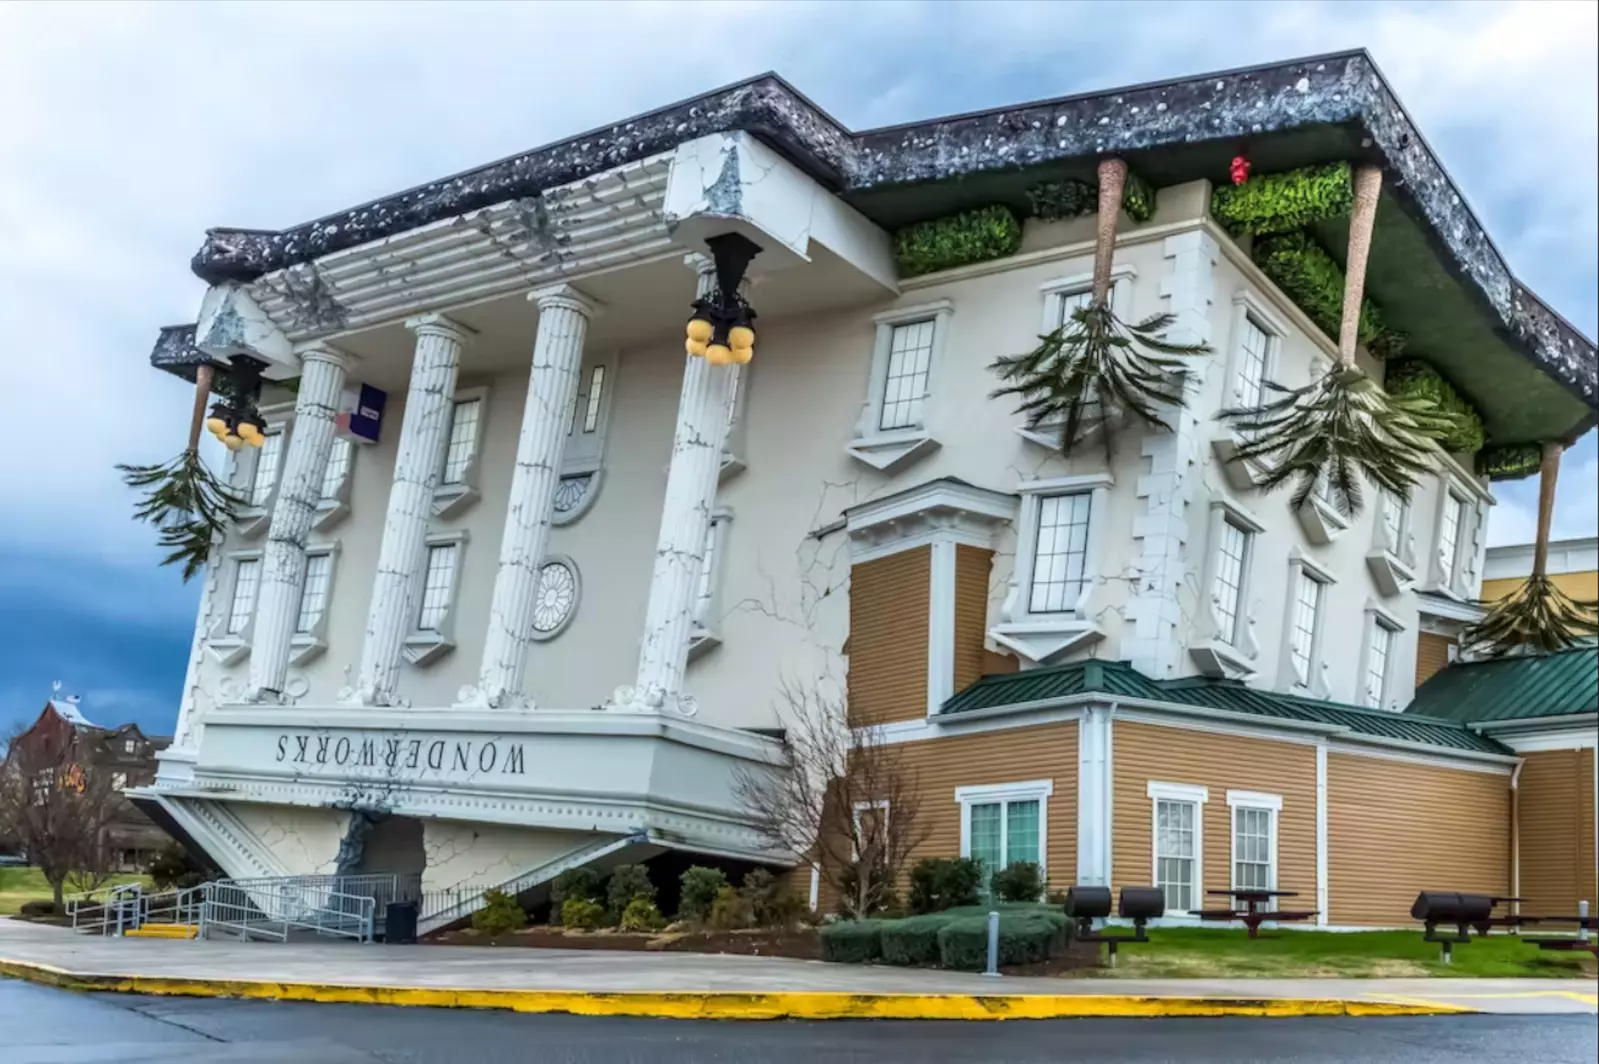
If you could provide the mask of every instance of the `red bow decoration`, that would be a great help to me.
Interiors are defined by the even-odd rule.
[[[1249,176],[1250,168],[1250,161],[1241,154],[1233,158],[1230,169],[1231,179],[1234,185],[1240,185],[1246,182]]]

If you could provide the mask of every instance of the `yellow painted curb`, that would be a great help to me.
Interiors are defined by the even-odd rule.
[[[756,993],[714,991],[670,993],[646,992],[609,993],[504,989],[469,989],[205,979],[77,973],[43,964],[0,958],[0,973],[65,989],[159,995],[509,1010],[518,1012],[711,1020],[848,1019],[1004,1020],[1109,1017],[1204,1017],[1411,1016],[1472,1013],[1473,1009],[1436,1003],[1330,999],[1215,998],[1108,995],[1006,995],[802,992]]]

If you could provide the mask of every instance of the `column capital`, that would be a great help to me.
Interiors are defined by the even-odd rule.
[[[464,346],[476,334],[475,330],[439,313],[430,313],[408,318],[404,326],[419,337],[430,336],[441,336]]]
[[[699,275],[714,274],[715,268],[715,262],[710,256],[699,252],[690,252],[684,256],[683,262],[684,266],[694,271]]]
[[[348,372],[360,361],[359,357],[326,341],[317,340],[297,348],[296,353],[303,364],[307,362],[322,362]]]
[[[588,319],[593,318],[600,308],[599,302],[568,284],[563,283],[532,290],[527,295],[527,299],[537,305],[541,313],[548,309],[564,309],[573,311]]]

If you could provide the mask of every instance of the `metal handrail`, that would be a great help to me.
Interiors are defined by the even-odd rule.
[[[135,883],[119,884],[64,896],[63,903],[74,930],[119,935],[125,930],[137,927],[142,904],[143,889],[141,884]]]
[[[199,938],[208,938],[217,933],[233,934],[242,939],[263,938],[284,942],[294,930],[325,936],[349,938],[366,943],[374,938],[376,903],[374,897],[331,890],[319,883],[299,883],[288,879],[243,884],[224,880],[210,885],[200,906]]]

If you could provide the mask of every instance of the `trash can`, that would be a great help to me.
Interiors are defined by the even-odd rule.
[[[419,911],[419,904],[416,900],[392,902],[386,905],[383,940],[387,944],[415,944],[417,940],[417,930]]]

